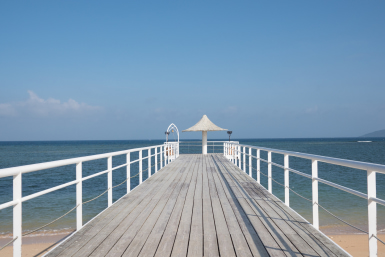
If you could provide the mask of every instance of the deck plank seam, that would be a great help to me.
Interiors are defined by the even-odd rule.
[[[285,241],[289,241],[291,243],[287,238],[282,238],[282,236],[277,233],[272,233],[275,231],[277,232],[275,227],[266,219],[265,215],[262,215],[256,206],[252,204],[250,200],[244,192],[240,191],[239,190],[239,194],[241,194],[241,199],[243,199],[247,202],[245,202],[254,213],[260,220],[260,221],[272,238],[277,244],[286,256],[290,256],[297,255]],[[230,170],[234,170],[234,166],[238,169],[240,169],[234,165],[229,166],[228,165],[230,164],[221,162],[219,163],[223,166],[226,173],[225,177],[229,177],[230,178],[226,181],[229,183],[237,183],[233,181],[235,180],[230,172]],[[235,194],[234,190],[238,191],[239,189],[239,184],[238,187],[231,187],[231,188]],[[294,247],[298,254],[298,250]],[[266,248],[266,243],[264,243],[264,244]],[[243,208],[245,207],[244,205]]]
[[[169,222],[172,214],[177,204],[178,196],[177,197],[176,195],[174,204],[169,216],[168,217],[167,222],[164,227],[162,235],[159,239],[158,243],[154,252],[155,254],[156,252],[158,247],[165,232],[167,225]],[[191,162],[189,162],[187,167],[185,169],[186,177],[185,181],[182,182],[179,193],[184,189],[183,186],[184,186],[186,181],[190,182],[192,178],[192,174],[188,173],[189,169],[193,164],[192,160]],[[144,248],[147,241],[151,234],[150,232],[144,244],[143,242],[143,245],[138,255],[139,256]],[[162,212],[159,216],[157,221],[154,225],[154,228],[157,224],[157,223],[163,212],[162,210]],[[166,204],[164,208],[166,208]],[[170,197],[169,201],[171,199]],[[186,192],[187,194],[187,189]]]
[[[172,245],[170,246],[170,250],[169,255],[171,255],[176,239],[176,238],[182,217],[183,211],[190,188],[191,183],[195,183],[194,180],[196,179],[195,174],[195,168],[196,164],[195,159],[198,157],[194,155],[195,156],[192,156],[193,161],[191,163],[192,170],[190,183],[187,187],[185,196],[183,198],[183,204],[182,202],[178,220],[178,224],[177,224],[175,233],[174,238],[172,241]],[[169,220],[166,226],[161,238],[160,239],[154,254],[155,256],[158,254],[158,250],[163,241],[163,238],[168,231],[169,225],[169,223],[171,227],[172,223],[171,225]],[[175,208],[174,209],[172,213],[171,213],[170,218],[170,220],[173,214],[174,214]],[[177,201],[181,199],[179,197]],[[187,172],[189,172],[188,169]],[[195,187],[194,190],[195,192]],[[177,202],[176,205],[178,204]]]

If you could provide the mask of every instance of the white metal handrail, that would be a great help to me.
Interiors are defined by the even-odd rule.
[[[82,182],[101,175],[107,173],[107,190],[103,193],[95,198],[95,199],[108,192],[108,208],[113,204],[112,189],[117,186],[112,187],[112,172],[120,168],[126,167],[126,180],[121,183],[127,182],[127,195],[131,190],[130,182],[131,174],[131,164],[139,162],[139,169],[137,175],[131,177],[139,176],[139,185],[143,182],[142,173],[143,171],[142,166],[143,160],[148,159],[148,168],[144,171],[148,170],[148,177],[151,177],[151,168],[155,166],[155,174],[158,170],[158,163],[161,169],[179,156],[179,144],[174,142],[167,142],[162,145],[151,146],[95,155],[42,163],[16,167],[0,169],[0,178],[13,176],[13,200],[0,205],[0,210],[6,208],[13,206],[13,240],[6,245],[13,243],[13,257],[21,257],[22,235],[22,203],[37,197],[69,186],[76,185],[76,206],[64,215],[49,223],[50,224],[63,217],[76,208],[76,230],[82,229],[83,225],[82,204],[84,204],[82,198]],[[42,170],[70,165],[76,164],[76,179],[72,181],[22,197],[22,174]],[[107,158],[107,170],[102,171],[85,177],[82,176],[82,163],[89,161],[101,159]],[[112,157],[126,154],[126,163],[112,168]],[[134,151],[139,153],[138,159],[131,161],[130,156]],[[142,152],[146,150],[149,152],[146,157],[142,157]],[[155,164],[151,165],[151,158],[155,156]],[[154,154],[151,153],[154,148]]]
[[[201,153],[202,141],[180,141],[179,144],[180,151],[183,153],[190,153],[190,148],[195,149],[199,149],[197,150],[192,150],[192,153]],[[224,150],[225,143],[231,142],[234,143],[238,144],[240,142],[236,141],[207,141],[207,147],[208,152],[213,153],[224,153],[225,149]],[[187,152],[186,150],[187,147]]]
[[[385,165],[348,160],[296,152],[259,147],[233,143],[225,143],[224,150],[224,155],[231,161],[246,173],[246,156],[249,156],[249,176],[252,177],[252,159],[257,159],[257,181],[260,185],[260,161],[266,162],[268,166],[268,191],[272,194],[272,165],[285,169],[284,170],[285,204],[289,207],[289,194],[290,190],[289,183],[289,171],[311,179],[312,179],[312,195],[313,217],[313,226],[319,230],[319,223],[318,182],[320,182],[333,187],[366,199],[368,202],[368,230],[369,252],[370,257],[377,256],[377,210],[376,203],[380,204],[385,206],[385,200],[376,197],[376,173],[380,173],[385,174]],[[362,170],[366,170],[367,174],[367,194],[348,188],[318,177],[318,162],[322,162]],[[311,175],[289,168],[289,156],[299,157],[300,158],[312,160],[312,173]],[[284,155],[284,165],[282,165],[272,162],[272,153],[275,153]],[[260,151],[267,151],[268,160],[260,158]],[[252,149],[256,150],[256,156],[252,154]],[[245,152],[248,147],[248,153]]]

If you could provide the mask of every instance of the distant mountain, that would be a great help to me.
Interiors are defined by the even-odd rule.
[[[385,137],[385,129],[377,131],[370,133],[366,134],[360,137]]]

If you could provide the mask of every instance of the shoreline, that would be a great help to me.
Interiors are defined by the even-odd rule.
[[[23,238],[23,244],[22,248],[23,256],[28,257],[33,257],[42,256],[54,247],[60,243],[73,233],[71,233],[56,235],[44,235],[32,236]],[[327,236],[342,248],[349,253],[354,256],[364,257],[368,256],[368,236],[365,234],[326,234]],[[1,251],[1,256],[8,257],[12,257],[12,246],[8,246]],[[378,256],[385,257],[385,245],[379,242],[378,245]],[[9,242],[9,238],[0,238],[0,247],[8,242]],[[378,236],[381,240],[385,241],[385,234],[379,234]]]
[[[54,247],[59,244],[73,233],[72,232],[67,234],[45,235],[27,236],[23,238],[22,251],[24,257],[33,257],[42,256]],[[0,251],[0,255],[6,257],[13,257],[13,249],[12,245],[6,247]],[[10,238],[0,238],[0,247],[4,245],[10,241]]]

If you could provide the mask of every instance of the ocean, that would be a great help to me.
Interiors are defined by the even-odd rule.
[[[0,169],[5,168],[64,159],[91,155],[162,144],[164,140],[120,140],[118,141],[60,141],[0,142]],[[385,165],[385,138],[325,138],[319,139],[233,139],[243,144],[321,155],[345,159],[376,163]],[[23,232],[30,231],[47,223],[64,214],[76,205],[75,194],[75,185],[30,200],[23,203]],[[319,203],[331,212],[350,223],[367,231],[367,201],[361,198],[323,184],[319,182]],[[75,165],[68,166],[23,174],[23,197],[70,181],[75,180]],[[358,170],[319,162],[319,177],[344,186],[366,193],[366,171]],[[348,227],[324,211],[320,208],[320,225],[322,230],[329,234],[350,233],[362,233]],[[105,191],[107,187],[107,173],[83,182],[83,201],[87,201]],[[48,235],[72,232],[76,228],[74,211],[62,219],[33,235]],[[311,200],[311,180],[290,172],[290,187],[298,193]],[[83,221],[87,222],[107,207],[107,193],[96,200],[83,206]],[[311,203],[291,193],[290,200],[291,207],[312,223],[312,212]],[[0,209],[0,237],[10,237],[12,232],[12,208]],[[83,163],[83,177],[108,169],[106,159]],[[0,204],[12,200],[12,177],[0,178]],[[311,161],[290,156],[290,167],[305,173],[311,174]],[[377,197],[385,200],[385,175],[377,173]],[[126,171],[124,167],[113,171],[113,185],[117,185],[126,179]],[[379,230],[385,230],[385,207],[378,205],[378,224]],[[273,166],[273,178],[283,185],[283,169]],[[126,187],[123,185],[113,189],[113,200],[115,201],[126,193]],[[273,182],[273,193],[283,200],[284,196],[283,187]],[[181,153],[200,153],[201,147],[181,147]],[[125,156],[113,157],[113,167],[125,163]],[[283,155],[273,154],[273,161],[283,165]],[[261,161],[261,172],[267,174],[267,164]],[[138,176],[131,180],[131,188],[138,186]],[[261,174],[261,184],[267,188],[267,178]],[[132,166],[133,174],[137,172],[137,163]],[[267,159],[267,152],[261,152],[261,158]],[[214,147],[214,152],[219,152],[223,149]],[[146,171],[143,175],[143,181],[148,177]],[[137,156],[133,153],[130,160],[134,160]],[[142,167],[148,167],[145,160]],[[209,145],[208,152],[213,152]],[[256,178],[256,174],[253,170],[253,177]],[[357,142],[361,140],[372,142]]]

